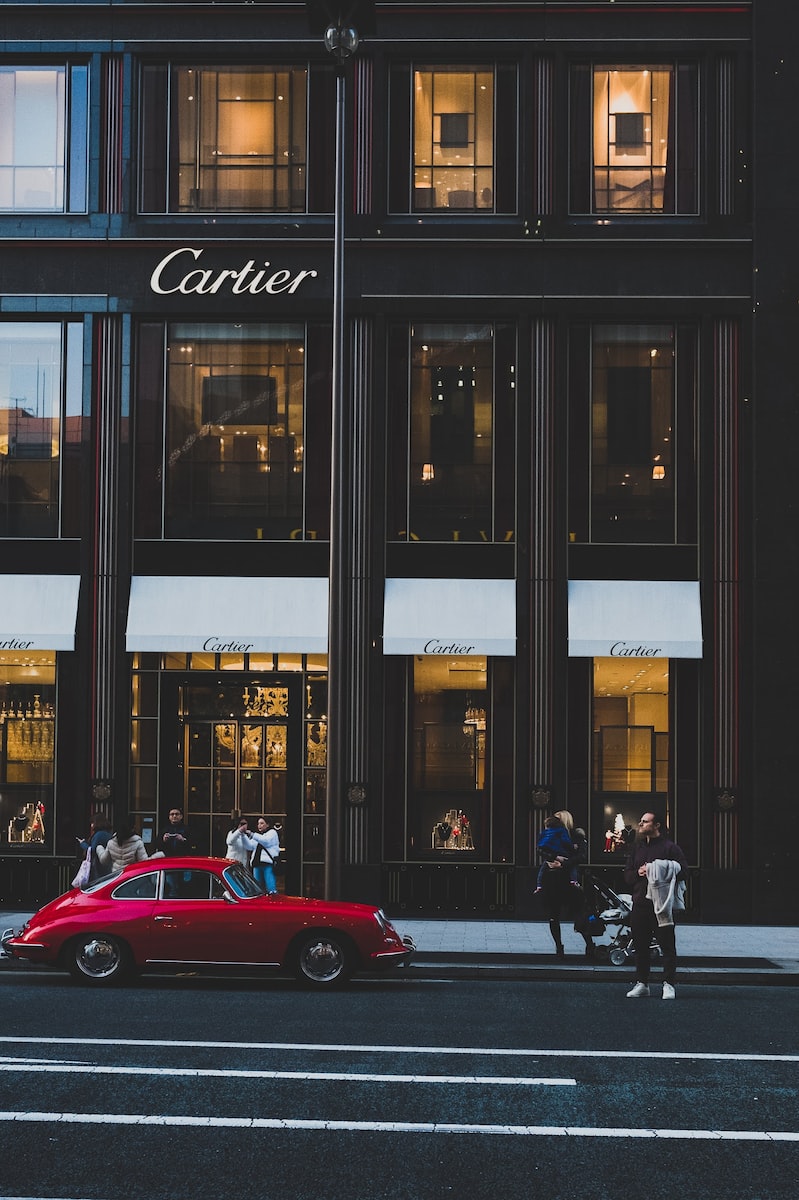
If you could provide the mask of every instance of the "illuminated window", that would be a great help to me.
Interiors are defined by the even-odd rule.
[[[494,71],[471,68],[418,69],[414,74],[413,208],[418,209],[477,209],[494,210]]]
[[[697,206],[697,79],[694,67],[665,65],[597,65],[575,69],[572,90],[572,210],[578,212],[652,214],[696,213]]]
[[[304,211],[306,206],[306,143],[307,73],[304,68],[270,68],[246,66],[146,67],[143,77],[142,119],[143,135],[141,187],[141,203],[144,211],[190,212],[195,211]]]

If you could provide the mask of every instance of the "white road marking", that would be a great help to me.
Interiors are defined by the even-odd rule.
[[[603,1050],[512,1048],[484,1048],[473,1046],[420,1046],[318,1043],[287,1043],[142,1039],[113,1038],[113,1047],[176,1048],[258,1051],[278,1051],[439,1055],[462,1055],[466,1049],[469,1054],[490,1057],[550,1057],[580,1059],[619,1059],[619,1049]],[[799,1062],[799,1054],[727,1053],[663,1051],[646,1050],[638,1052],[624,1049],[625,1062],[635,1059],[675,1061],[752,1062]],[[34,1037],[15,1037],[0,1034],[0,1044],[49,1045],[109,1046],[108,1038]]]
[[[512,1085],[523,1086],[558,1085],[576,1086],[576,1078],[550,1078],[455,1076],[404,1074],[385,1074],[346,1072],[283,1071],[240,1069],[207,1069],[136,1066],[117,1066],[9,1059],[4,1057],[0,1062],[0,1072],[24,1073],[107,1074],[203,1078],[244,1078],[251,1079],[405,1083],[420,1084],[447,1084]]]
[[[302,1130],[424,1134],[464,1134],[539,1137],[629,1138],[648,1139],[723,1141],[799,1142],[799,1132],[735,1130],[577,1127],[489,1124],[485,1125],[429,1122],[392,1122],[202,1116],[47,1112],[0,1112],[0,1123],[46,1123],[153,1126],[160,1127],[186,1127],[281,1130]]]

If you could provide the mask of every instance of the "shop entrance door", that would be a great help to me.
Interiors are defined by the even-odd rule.
[[[294,678],[269,679],[241,676],[199,683],[184,680],[179,687],[179,738],[184,813],[198,853],[225,856],[227,834],[237,813],[247,817],[252,829],[263,814],[278,828],[290,887],[293,891],[299,881],[294,881],[292,865],[298,862],[302,793],[301,729],[303,720],[301,680]],[[279,888],[284,890],[284,878],[279,879]]]

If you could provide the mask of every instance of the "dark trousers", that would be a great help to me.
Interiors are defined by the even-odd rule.
[[[675,929],[674,925],[658,926],[652,902],[645,899],[636,902],[633,906],[630,921],[636,960],[636,979],[643,983],[648,983],[650,972],[650,945],[652,936],[655,936],[663,954],[663,977],[665,982],[674,984],[676,973],[676,954]]]

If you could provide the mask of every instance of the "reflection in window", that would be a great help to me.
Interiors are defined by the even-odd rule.
[[[0,537],[54,537],[61,532],[59,520],[59,491],[73,508],[78,480],[82,422],[82,325],[78,323],[14,323],[0,324]]]
[[[456,325],[452,326],[416,325],[412,333],[412,367],[410,429],[409,531],[422,540],[486,540],[492,527],[493,399],[493,329],[485,326]]]
[[[301,327],[174,325],[169,328],[168,356],[167,537],[287,538],[302,521],[304,350]]]
[[[304,68],[279,69],[245,65],[216,67],[156,66],[145,68],[143,84],[143,134],[142,204],[145,211],[304,211],[306,203],[306,72]],[[169,125],[165,124],[165,111],[170,113]]]
[[[669,543],[675,541],[674,400],[674,331],[672,326],[597,326],[593,338],[592,403],[591,541],[598,542],[642,542]]]
[[[494,71],[471,68],[436,68],[416,71],[414,75],[414,209],[494,209]]]
[[[0,211],[31,212],[86,211],[86,154],[88,95],[88,69],[83,66],[68,69],[63,66],[0,67]]]
[[[55,750],[56,665],[54,652],[0,652],[0,844],[15,849],[52,847],[52,808]]]
[[[488,823],[484,807],[486,792],[486,732],[488,725],[487,663],[485,658],[439,659],[433,655],[413,658],[413,688],[412,721],[413,737],[411,785],[417,817],[412,822],[412,842],[418,837],[418,851],[487,851]]]

